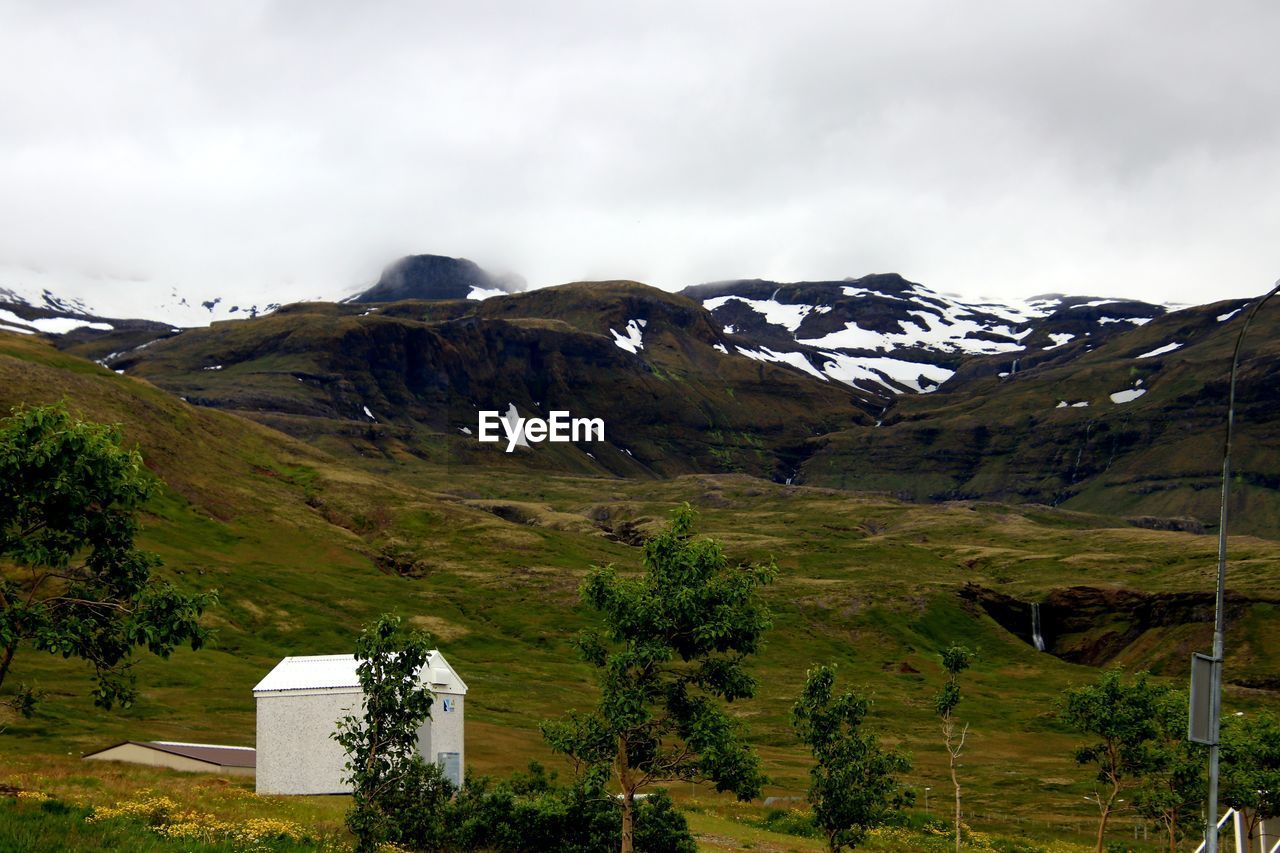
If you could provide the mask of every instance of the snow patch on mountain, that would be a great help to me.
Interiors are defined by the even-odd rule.
[[[847,323],[845,329],[814,339],[798,339],[798,343],[822,348],[887,350],[891,349],[919,347],[947,353],[994,354],[1023,349],[1018,340],[1027,333],[1016,333],[1007,325],[988,326],[962,316],[957,312],[945,312],[941,317],[921,310],[907,312],[917,319],[900,322],[901,332],[878,333],[867,330],[854,323]],[[975,337],[979,334],[993,334],[1013,339],[1006,342]]]
[[[762,347],[758,350],[752,350],[738,347],[738,354],[754,360],[787,364],[825,381],[827,377],[820,372],[799,352],[787,352],[783,353],[777,352],[767,347]]]
[[[762,315],[768,323],[782,326],[793,334],[810,313],[825,313],[831,310],[830,306],[818,306],[803,304],[786,304],[771,300],[757,300],[731,295],[704,300],[705,309],[713,311],[730,301],[741,302]]]
[[[643,349],[642,328],[647,325],[647,320],[639,319],[628,320],[625,329],[625,335],[613,329],[609,330],[614,337],[614,342],[618,347],[634,354]]]
[[[1178,350],[1185,345],[1180,342],[1173,342],[1134,357],[1138,359],[1143,359],[1155,357]]]
[[[1048,337],[1054,342],[1050,345],[1042,348],[1047,351],[1064,345],[1074,339],[1076,336],[1070,333],[1051,333]]]
[[[95,330],[108,331],[113,329],[112,325],[105,323],[72,318],[41,318],[29,320],[24,319],[9,311],[0,308],[0,321],[8,328],[25,333],[42,332],[48,334],[64,334],[75,329],[87,327]]]
[[[1118,404],[1124,404],[1137,399],[1146,393],[1146,389],[1142,388],[1132,388],[1113,393],[1109,395],[1113,403]]]
[[[926,393],[935,389],[953,375],[954,371],[940,366],[886,357],[862,357],[834,352],[822,352],[827,360],[822,367],[827,376],[850,385],[870,382],[883,387],[892,387],[887,379],[920,393]]]
[[[1146,317],[1138,317],[1116,318],[1105,317],[1097,319],[1097,322],[1102,325],[1125,322],[1133,324],[1137,326],[1141,326],[1149,323],[1152,318]]]

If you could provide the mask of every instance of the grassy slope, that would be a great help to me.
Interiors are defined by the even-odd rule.
[[[842,680],[874,696],[876,725],[916,757],[910,783],[945,794],[945,772],[929,698],[939,682],[936,651],[954,639],[982,649],[962,709],[974,726],[965,772],[974,825],[1040,836],[1052,825],[1088,828],[1087,786],[1067,756],[1075,740],[1053,718],[1053,701],[1064,687],[1093,678],[1095,672],[1041,655],[957,598],[955,588],[971,579],[1026,598],[1055,586],[1114,583],[1147,590],[1209,589],[1213,543],[1206,537],[1137,530],[1081,514],[970,503],[924,507],[830,490],[783,487],[734,474],[645,482],[516,474],[477,467],[382,462],[358,472],[322,453],[239,418],[186,406],[140,381],[118,376],[31,340],[0,335],[0,405],[65,397],[88,417],[120,421],[169,488],[153,510],[144,539],[181,583],[220,589],[224,602],[208,619],[221,630],[215,649],[139,664],[143,696],[130,710],[106,715],[90,707],[82,666],[27,652],[16,660],[13,678],[37,683],[51,694],[35,720],[12,722],[2,738],[8,775],[23,787],[47,786],[90,801],[116,797],[132,783],[203,791],[200,780],[129,767],[104,784],[105,771],[86,772],[74,756],[125,737],[253,743],[252,686],[282,654],[345,652],[359,623],[384,610],[399,610],[430,629],[471,686],[468,748],[473,768],[500,773],[547,754],[536,733],[537,721],[590,701],[589,672],[575,659],[569,639],[588,619],[576,602],[576,586],[588,564],[608,561],[634,568],[638,551],[602,537],[587,516],[653,527],[675,503],[688,499],[701,511],[701,530],[722,539],[733,559],[776,557],[784,573],[768,594],[778,613],[766,652],[757,663],[761,697],[738,706],[775,780],[768,794],[799,795],[807,765],[787,732],[788,707],[811,663],[838,661]],[[1258,617],[1233,628],[1231,666],[1276,670],[1269,619]],[[1232,543],[1234,577],[1275,588],[1280,545],[1243,538]],[[426,575],[415,580],[379,572],[370,557],[388,544],[414,549]],[[339,825],[342,801],[311,800],[271,806],[326,827]],[[1232,708],[1275,702],[1270,694],[1236,690],[1227,699]],[[695,824],[716,835],[726,812],[693,815]],[[479,507],[519,503],[515,524]],[[1152,654],[1129,664],[1158,663],[1174,674],[1182,663]]]

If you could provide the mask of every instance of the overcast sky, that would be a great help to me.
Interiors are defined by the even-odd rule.
[[[490,269],[516,271],[536,286],[587,278],[635,278],[669,289],[725,278],[823,279],[894,270],[943,292],[1011,297],[1058,291],[1194,303],[1264,292],[1280,273],[1280,3],[1078,0],[1071,2],[690,2],[209,3],[0,2],[0,265],[173,282],[189,292],[297,298],[371,283],[389,260],[419,251],[469,257]]]

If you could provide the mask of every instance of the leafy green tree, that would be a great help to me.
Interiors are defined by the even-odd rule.
[[[139,528],[138,513],[158,486],[136,450],[123,450],[119,427],[85,422],[71,416],[62,404],[17,408],[0,423],[0,686],[5,682],[16,654],[22,646],[88,662],[94,669],[94,702],[101,707],[130,706],[137,693],[131,666],[133,651],[140,646],[163,658],[183,644],[198,650],[210,637],[198,619],[216,599],[215,593],[186,594],[152,576],[160,560],[133,545]],[[11,703],[30,716],[35,695],[24,685]]]
[[[455,790],[435,764],[424,761],[418,750],[418,730],[429,718],[434,698],[420,677],[431,650],[430,640],[422,631],[404,632],[400,618],[385,614],[364,628],[356,644],[357,672],[364,695],[363,713],[343,716],[333,737],[347,751],[346,779],[353,787],[353,801],[346,820],[360,851],[375,850],[386,843],[418,850],[444,849],[447,836],[445,809]]]
[[[1146,774],[1158,766],[1156,744],[1159,733],[1156,721],[1163,702],[1167,700],[1168,688],[1150,682],[1146,672],[1139,673],[1127,683],[1118,669],[1102,674],[1097,684],[1070,689],[1065,693],[1062,706],[1065,723],[1096,740],[1076,748],[1074,757],[1079,764],[1093,766],[1098,786],[1094,794],[1100,812],[1096,841],[1098,853],[1102,853],[1107,823],[1117,804],[1121,792],[1136,785]]]
[[[808,795],[818,824],[826,834],[829,851],[833,853],[856,846],[864,840],[867,830],[884,823],[902,793],[896,775],[910,770],[910,763],[904,755],[881,747],[876,736],[861,729],[869,711],[869,702],[850,691],[834,696],[835,673],[832,667],[821,666],[808,672],[805,686],[792,711],[792,725],[799,739],[809,747],[814,758]]]
[[[1176,853],[1178,840],[1199,835],[1204,827],[1199,813],[1207,794],[1206,764],[1207,752],[1206,747],[1187,741],[1188,717],[1188,698],[1186,692],[1170,691],[1157,698],[1150,762],[1131,797],[1132,805],[1138,814],[1161,825],[1167,836],[1170,853]]]
[[[1260,821],[1280,816],[1280,722],[1271,712],[1264,712],[1244,716],[1228,717],[1223,727],[1220,760],[1220,788],[1223,802],[1245,813],[1249,844],[1257,838]]]
[[[949,757],[949,770],[955,794],[955,848],[959,852],[962,841],[962,792],[958,777],[959,760],[963,752],[969,727],[967,722],[957,729],[959,723],[954,713],[962,698],[958,680],[959,674],[971,666],[974,653],[961,645],[953,644],[941,653],[941,664],[948,678],[935,698],[935,710],[941,720],[945,746]]]
[[[605,636],[585,631],[577,643],[585,659],[596,668],[601,697],[594,710],[543,723],[542,732],[553,749],[572,758],[582,768],[610,767],[622,792],[621,851],[631,853],[634,845],[635,793],[662,781],[709,781],[744,800],[758,796],[765,779],[758,756],[744,742],[742,726],[725,712],[720,704],[754,696],[756,684],[745,668],[745,659],[759,649],[762,636],[770,625],[770,614],[758,591],[776,575],[775,566],[730,566],[720,546],[712,540],[693,538],[694,512],[687,504],[674,512],[670,526],[644,544],[643,575],[623,578],[611,566],[593,568],[581,589],[582,600],[603,616]]]

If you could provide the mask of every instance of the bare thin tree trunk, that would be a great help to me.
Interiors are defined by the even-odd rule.
[[[961,807],[961,788],[959,784],[956,769],[956,756],[952,755],[950,761],[950,770],[955,792],[955,826],[956,830],[955,841],[955,850],[960,853],[961,848],[961,822],[962,818]]]
[[[13,640],[4,650],[3,658],[0,662],[0,686],[2,686],[16,651],[17,644],[17,640]]]
[[[634,839],[633,812],[635,787],[631,784],[628,755],[625,740],[620,739],[617,758],[619,779],[622,792],[622,814],[621,853],[633,853]]]
[[[943,719],[943,731],[947,750],[949,757],[949,766],[951,778],[955,792],[955,848],[957,853],[961,850],[962,834],[961,789],[958,779],[957,767],[959,758],[963,749],[967,733],[967,723],[959,736],[959,740],[953,744],[955,736],[954,722],[948,713]]]
[[[1103,809],[1099,823],[1096,841],[1096,853],[1103,853],[1105,830],[1109,815],[1109,807]]]
[[[1096,844],[1096,853],[1103,853],[1105,832],[1107,824],[1114,802],[1118,795],[1118,785],[1113,785],[1112,791],[1104,805],[1100,803],[1101,813],[1098,829]]]

